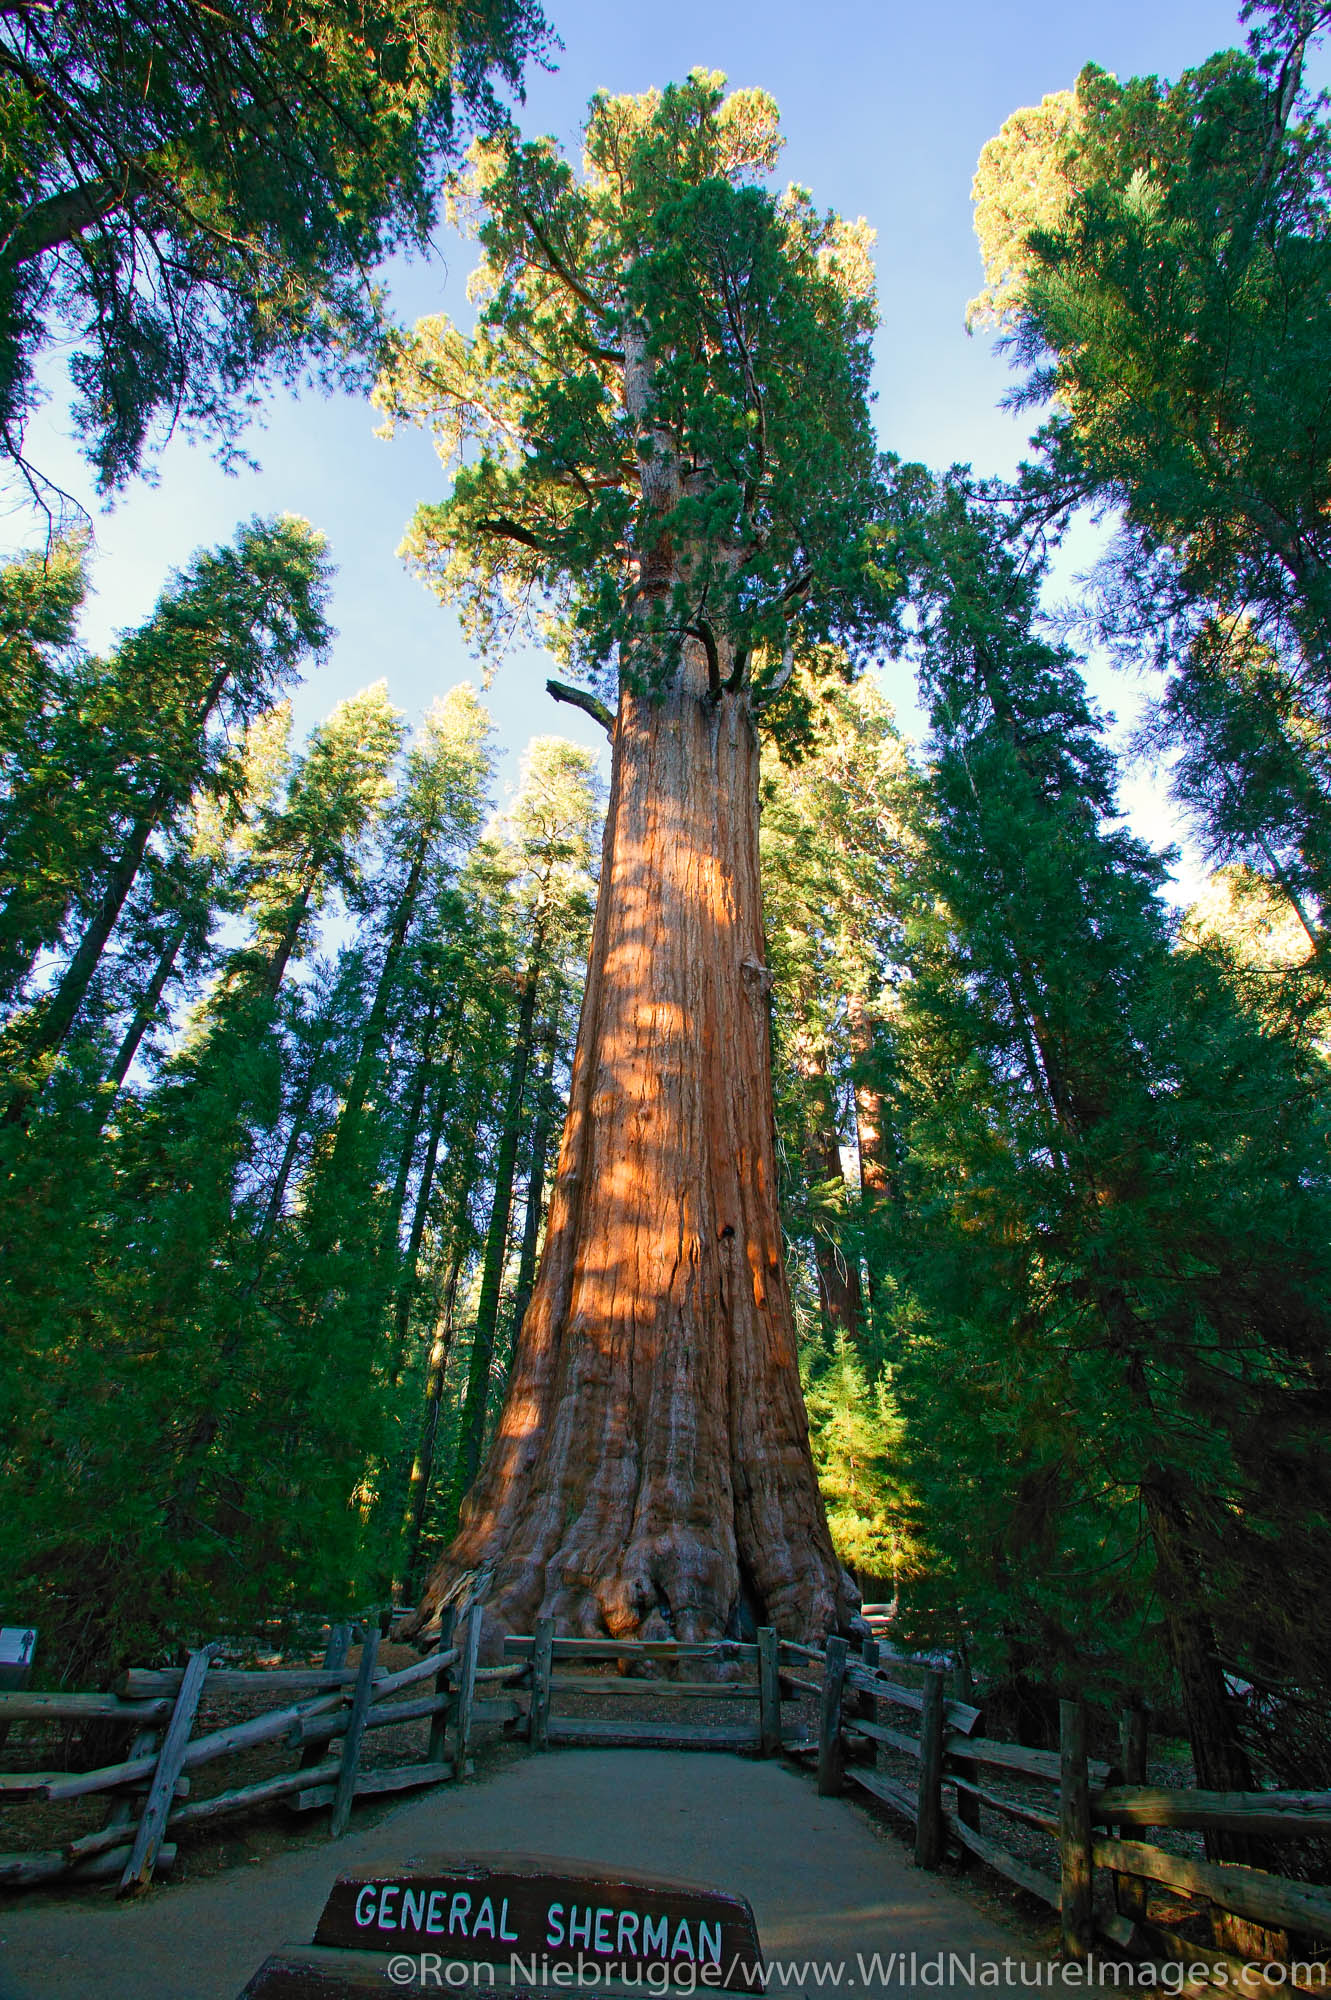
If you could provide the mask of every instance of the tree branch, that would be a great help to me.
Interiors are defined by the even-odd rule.
[[[482,531],[498,538],[517,542],[545,556],[556,553],[556,545],[544,540],[521,524],[506,517],[479,518],[475,524]]]
[[[613,742],[615,718],[609,708],[592,693],[549,678],[546,682],[547,693],[555,700],[580,709],[598,723]]]
[[[725,692],[736,693],[743,687],[749,660],[749,647],[740,645],[735,650],[732,672],[725,683]]]
[[[71,240],[124,204],[128,200],[130,176],[128,170],[119,185],[107,180],[71,189],[49,197],[29,208],[18,221],[7,246],[15,264],[28,261]]]
[[[604,316],[604,308],[587,287],[583,285],[556,250],[548,234],[543,228],[530,204],[523,201],[520,206],[520,212],[534,239],[547,258],[549,274],[556,277],[598,319]]]
[[[710,622],[700,610],[694,623],[684,627],[686,634],[699,640],[704,649],[707,663],[709,690],[709,699],[714,703],[719,701],[722,691],[718,650],[715,633]]]
[[[781,665],[770,679],[756,689],[752,705],[755,715],[760,714],[770,705],[789,683],[793,675],[794,667],[793,647],[789,644],[785,647]]]

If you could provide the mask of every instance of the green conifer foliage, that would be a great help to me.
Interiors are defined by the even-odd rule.
[[[889,1367],[873,1378],[843,1332],[830,1343],[811,1342],[802,1359],[815,1465],[828,1513],[828,1523],[837,1552],[859,1578],[887,1581],[895,1605],[904,1581],[916,1572],[917,1556],[912,1533],[914,1509],[908,1482],[910,1461]]]
[[[0,28],[0,445],[40,495],[45,482],[23,459],[23,425],[35,399],[34,361],[43,347],[74,341],[75,424],[104,490],[124,484],[155,438],[179,422],[214,435],[227,455],[262,378],[351,380],[379,346],[382,305],[366,275],[396,249],[429,243],[443,171],[464,128],[498,116],[494,85],[519,86],[522,64],[549,40],[539,9],[528,0],[416,6],[405,0],[307,0],[200,7],[187,0],[81,0],[77,6],[8,8]]]
[[[207,791],[222,799],[240,780],[240,764],[231,746],[328,638],[323,609],[329,582],[325,545],[305,521],[286,519],[248,524],[229,547],[197,557],[188,570],[172,580],[146,625],[125,635],[105,662],[75,657],[50,691],[40,734],[12,775],[5,806],[0,871],[0,966],[9,997],[28,1000],[4,1027],[11,1061],[4,1114],[12,1122],[23,1117],[72,1031],[123,911],[155,845],[178,840],[195,796]],[[30,985],[39,956],[51,947],[69,954],[41,989]]]
[[[1245,53],[1222,51],[1168,86],[1155,78],[1119,79],[1088,65],[1071,92],[1014,115],[982,154],[974,190],[990,289],[977,304],[997,314],[1015,358],[1030,369],[1018,402],[1053,403],[1027,483],[1027,506],[1048,521],[1083,501],[1122,510],[1123,534],[1101,573],[1095,623],[1124,652],[1151,660],[1169,677],[1160,730],[1163,745],[1182,750],[1175,781],[1220,858],[1253,864],[1283,889],[1322,945],[1331,821],[1331,436],[1321,387],[1331,355],[1329,185],[1331,138],[1324,101],[1302,88],[1305,54],[1326,23],[1320,9],[1273,3],[1244,10],[1257,20]]]
[[[507,1262],[519,1148],[541,1112],[532,1108],[533,1080],[530,1075],[541,1019],[557,1041],[562,997],[581,964],[591,932],[593,838],[600,800],[593,755],[558,738],[535,738],[528,747],[520,784],[505,822],[484,858],[503,884],[516,1021],[497,1134],[492,1195],[450,1503],[454,1517],[479,1465],[491,1401],[501,1290]]]
[[[1319,1685],[1322,1669],[1287,1613],[1324,1554],[1316,1437],[1328,1373],[1324,1072],[1245,1013],[1209,957],[1173,951],[1155,861],[1118,821],[1111,762],[1072,657],[1037,632],[1038,559],[1015,541],[996,494],[902,475],[903,541],[916,537],[921,664],[934,711],[934,758],[897,1047],[906,1198],[893,1257],[910,1280],[896,1374],[927,1520],[946,1552],[936,1582],[959,1598],[976,1639],[1008,1648],[1008,1667],[1092,1682],[1141,1671],[1143,1629],[1159,1626],[1180,1690],[1200,1783],[1232,1787],[1252,1776],[1222,1683],[1222,1666],[1282,1671]]]
[[[819,1307],[829,1343],[844,1337],[875,1369],[883,1360],[860,1283],[862,1208],[877,1199],[871,1141],[867,1175],[862,1171],[857,1069],[867,1023],[890,1003],[890,977],[900,952],[900,884],[906,834],[899,795],[910,776],[889,707],[872,681],[822,695],[810,742],[792,762],[770,749],[764,759],[761,847],[768,962],[773,973],[773,1038],[779,1124],[783,1139],[783,1212],[788,1232],[801,1235],[813,1251]],[[844,1146],[856,1159],[849,1183],[840,1156]],[[811,691],[795,681],[797,697]]]

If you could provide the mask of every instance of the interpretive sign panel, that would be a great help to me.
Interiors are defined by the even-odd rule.
[[[31,1669],[37,1636],[35,1628],[0,1627],[0,1690],[20,1690],[26,1686]]]

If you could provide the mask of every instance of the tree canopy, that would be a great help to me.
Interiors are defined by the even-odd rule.
[[[642,96],[594,99],[586,126],[581,179],[548,141],[519,143],[507,134],[474,146],[457,207],[484,252],[471,284],[480,309],[471,339],[441,316],[420,321],[381,379],[375,397],[390,419],[426,425],[454,479],[448,499],[420,506],[403,549],[441,598],[455,602],[483,648],[527,625],[599,696],[614,701],[620,685],[662,688],[690,636],[705,646],[716,691],[724,678],[766,704],[789,685],[792,661],[833,636],[858,659],[873,633],[875,457],[866,399],[872,283],[867,225],[818,214],[804,189],[777,198],[761,186],[780,152],[776,106],[759,90],[724,95],[721,77],[697,70],[686,83]],[[719,639],[732,650],[723,675]]]
[[[1155,78],[1117,79],[1089,65],[1073,90],[1014,115],[980,156],[975,213],[990,286],[976,306],[997,316],[1016,360],[1029,369],[1019,402],[1054,402],[1026,480],[1029,507],[1052,524],[1083,502],[1121,511],[1120,547],[1102,569],[1093,622],[1099,635],[1170,676],[1159,716],[1159,744],[1182,752],[1176,781],[1218,859],[1246,861],[1281,886],[1318,944],[1326,893],[1327,743],[1331,720],[1331,597],[1328,592],[1331,442],[1318,384],[1330,358],[1328,199],[1331,139],[1323,101],[1302,88],[1305,52],[1327,24],[1315,6],[1258,6],[1246,52],[1223,51],[1169,85]]]
[[[124,485],[156,438],[179,422],[213,435],[227,454],[263,378],[352,380],[375,356],[384,326],[372,273],[394,249],[428,244],[447,162],[468,124],[491,124],[500,111],[495,87],[519,88],[523,62],[548,46],[548,31],[535,0],[418,6],[410,0],[297,0],[200,6],[192,0],[81,0],[77,6],[7,8],[0,22],[0,446],[22,466],[24,424],[38,394],[34,367],[43,348],[73,342],[74,424],[104,491]]]

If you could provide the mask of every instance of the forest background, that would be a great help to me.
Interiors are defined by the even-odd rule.
[[[940,15],[894,3],[870,7],[837,0],[814,21],[792,0],[765,9],[759,29],[745,7],[691,0],[662,14],[574,0],[553,21],[564,45],[550,71],[529,65],[520,127],[574,145],[593,90],[640,91],[701,65],[722,71],[733,89],[756,83],[781,106],[785,144],[778,175],[812,188],[819,203],[872,223],[882,311],[874,346],[875,423],[884,448],[933,466],[970,462],[978,472],[1010,477],[1023,453],[1030,421],[1001,407],[1014,377],[985,330],[967,334],[964,307],[981,285],[969,190],[980,150],[1014,108],[1068,86],[1089,59],[1119,75],[1176,75],[1210,50],[1242,42],[1228,0],[1190,0],[1166,10],[1133,0],[1120,6],[984,5],[968,0]],[[439,475],[428,438],[405,431],[386,447],[360,395],[295,396],[274,387],[246,444],[262,469],[225,474],[204,445],[177,437],[160,457],[156,487],[137,482],[96,520],[100,560],[83,630],[93,646],[148,614],[166,570],[229,535],[237,519],[289,510],[311,519],[328,537],[337,567],[329,618],[337,634],[326,661],[294,694],[297,731],[384,671],[394,700],[410,714],[477,669],[452,610],[439,608],[395,557],[406,520]],[[472,247],[441,222],[435,259],[396,258],[385,274],[393,312],[404,322],[442,310],[466,327]],[[97,509],[87,468],[68,440],[58,356],[44,370],[53,399],[31,428],[33,453],[59,484]],[[507,776],[531,729],[532,686],[545,678],[541,660],[516,654],[487,693]],[[1165,846],[1182,832],[1154,779],[1140,769],[1126,774],[1124,800],[1143,836]],[[909,672],[893,668],[884,687],[908,733],[925,727]],[[1092,680],[1109,708],[1127,718],[1136,705],[1130,680]],[[603,753],[601,731],[566,708],[557,717],[558,731]],[[1096,536],[1072,542],[1062,571],[1070,576],[1092,559]],[[1314,49],[1308,75],[1315,84],[1327,57]]]
[[[65,434],[59,354],[46,354],[27,458],[90,509],[95,533],[80,641],[111,660],[109,708],[71,709],[69,744],[115,744],[116,769],[35,755],[23,704],[43,682],[41,633],[11,727],[6,975],[14,982],[2,1149],[14,1175],[5,1231],[21,1300],[9,1573],[41,1609],[64,1673],[96,1672],[195,1628],[203,1601],[250,1615],[288,1599],[412,1591],[476,1468],[535,1256],[541,1185],[559,1116],[596,864],[598,729],[570,708],[545,708],[545,658],[517,648],[488,691],[498,743],[463,682],[477,677],[458,625],[394,560],[412,506],[440,489],[426,438],[375,441],[365,396],[271,393],[242,443],[263,465],[229,475],[181,435],[103,511]],[[1106,529],[1078,519],[1043,580],[960,478],[928,495],[906,476],[893,491],[922,695],[900,662],[832,706],[830,736],[808,766],[769,770],[765,840],[787,1211],[815,1448],[841,1552],[876,1589],[903,1593],[902,1637],[956,1645],[1038,1735],[1059,1686],[1179,1697],[1204,1780],[1241,1787],[1254,1768],[1307,1782],[1327,1747],[1309,1735],[1300,1608],[1327,1528],[1321,1503],[1299,1489],[1325,1387],[1323,1028],[1314,988],[1249,980],[1240,923],[1215,958],[1172,953],[1160,899],[1191,903],[1205,876],[1200,850],[1158,865],[1115,824],[1113,782],[1148,848],[1183,832],[1156,772],[1114,769],[1075,676],[1038,616],[1103,549]],[[640,90],[705,62],[776,95],[788,144],[778,172],[878,228],[878,439],[902,459],[1011,476],[1032,420],[998,408],[1014,377],[963,309],[980,284],[969,211],[975,157],[1012,111],[1072,82],[1083,66],[1173,76],[1242,38],[1226,8],[1079,17],[1029,10],[764,16],[761,46],[741,15],[691,9],[648,24],[583,8],[558,17],[557,69],[528,68],[524,131],[553,130],[570,150],[591,89]],[[441,224],[434,257],[390,266],[398,315],[447,310],[466,328],[468,249]],[[1321,807],[1266,770],[1252,809],[1286,814],[1321,954]],[[221,617],[232,659],[226,694],[172,680],[199,625]],[[1324,660],[1320,597],[1301,577],[1282,642]],[[1261,1630],[1250,1586],[1279,1542],[1283,1624]],[[930,786],[913,781],[881,696],[911,735],[934,727]],[[1132,717],[1142,690],[1092,651],[1090,686]],[[1262,845],[1200,771],[1193,789],[1246,855]],[[840,1180],[857,1136],[877,1213],[860,1217]],[[1240,1723],[1222,1667],[1271,1694]],[[118,857],[96,846],[107,798],[128,826]],[[134,804],[133,761],[159,775],[146,817]],[[165,1493],[124,1479],[131,1464],[170,1466]],[[496,747],[509,792],[493,820]],[[167,1030],[162,995],[192,1003]],[[16,547],[41,530],[15,508]],[[290,696],[290,736],[268,709]]]

